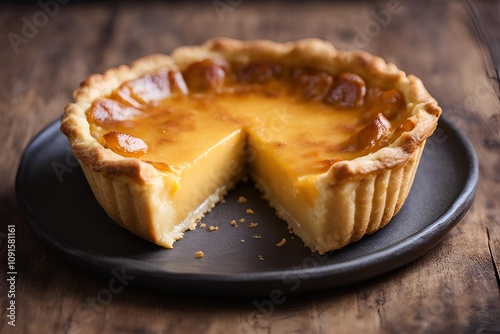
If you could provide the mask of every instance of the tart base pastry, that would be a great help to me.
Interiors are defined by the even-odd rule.
[[[66,135],[98,202],[113,220],[136,235],[169,249],[187,230],[196,228],[197,221],[245,176],[250,175],[269,203],[311,250],[322,253],[340,248],[385,226],[402,206],[410,190],[426,140],[436,128],[441,110],[418,78],[406,74],[380,58],[361,52],[341,52],[325,41],[310,39],[287,43],[215,39],[198,46],[180,47],[171,56],[154,55],[139,59],[130,66],[122,66],[87,78],[74,93],[74,102],[67,105],[61,124],[61,131]]]

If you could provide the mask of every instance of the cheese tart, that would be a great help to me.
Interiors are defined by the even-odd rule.
[[[342,247],[382,228],[401,208],[411,187],[426,140],[435,130],[441,110],[419,79],[402,71],[378,57],[359,51],[338,52],[330,43],[315,38],[280,44],[266,40],[244,41],[218,38],[197,46],[180,47],[170,55],[155,54],[87,78],[74,93],[74,101],[66,106],[61,126],[98,202],[115,222],[139,236],[168,249],[189,230],[241,180],[249,176],[275,211],[311,250],[322,254]]]

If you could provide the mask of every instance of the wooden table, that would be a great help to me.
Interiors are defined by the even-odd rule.
[[[324,333],[374,332],[395,333],[453,333],[500,332],[500,122],[499,88],[487,42],[500,41],[500,1],[485,2],[388,0],[373,2],[292,2],[227,0],[188,2],[78,2],[42,0],[43,5],[0,5],[0,231],[1,235],[0,266],[0,333],[13,333]],[[60,115],[74,88],[88,75],[151,53],[168,53],[177,46],[199,43],[216,35],[246,39],[263,38],[284,41],[313,37],[326,39],[343,49],[360,48],[384,57],[406,71],[422,78],[430,92],[437,98],[444,111],[468,136],[477,151],[480,165],[480,179],[476,200],[465,218],[434,248],[418,260],[382,276],[360,283],[327,291],[289,296],[286,301],[264,315],[258,313],[253,302],[259,298],[229,298],[219,299],[169,295],[129,286],[105,305],[92,302],[102,289],[106,289],[108,281],[73,267],[36,240],[21,218],[16,202],[14,185],[16,173],[22,152],[32,137]],[[7,233],[7,225],[16,225],[16,327],[8,326]],[[490,39],[483,37],[483,32],[490,33]]]

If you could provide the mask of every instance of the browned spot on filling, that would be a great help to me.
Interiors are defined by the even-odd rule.
[[[356,135],[355,140],[355,149],[361,151],[373,151],[374,148],[378,148],[384,140],[388,138],[390,134],[391,124],[383,114],[381,112]]]
[[[315,69],[307,68],[302,68],[300,67],[293,70],[292,77],[292,83],[295,88],[295,90],[299,92],[306,101],[314,100],[315,101],[321,101],[327,94],[329,92],[334,81],[333,76],[323,71]]]
[[[236,70],[238,80],[249,83],[254,83],[263,84],[280,77],[283,72],[283,69],[281,65],[272,63],[256,62],[243,65]]]
[[[119,152],[122,156],[131,157],[139,157],[147,153],[148,147],[146,143],[142,139],[123,133],[113,131],[107,133],[103,136],[106,142],[106,146],[116,152]]]
[[[363,79],[357,75],[352,73],[340,73],[334,85],[334,86],[324,99],[325,103],[336,105],[344,107],[358,107],[363,105],[366,92],[366,85]]]
[[[207,59],[191,64],[183,73],[187,84],[190,91],[195,92],[201,92],[222,87],[225,83],[227,75],[226,72],[230,72],[230,66],[225,60],[216,58],[217,59]]]

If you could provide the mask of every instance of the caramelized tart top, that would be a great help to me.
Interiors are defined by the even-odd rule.
[[[108,96],[96,99],[87,112],[91,133],[103,146],[122,156],[138,158],[160,169],[182,169],[182,165],[197,158],[190,153],[190,147],[202,146],[205,138],[219,135],[221,128],[240,130],[251,136],[258,136],[276,148],[277,154],[282,155],[296,172],[303,175],[324,173],[336,162],[355,158],[373,152],[389,144],[403,132],[412,130],[415,124],[408,118],[409,114],[403,95],[396,89],[384,89],[368,85],[359,75],[349,72],[341,72],[336,75],[310,67],[298,66],[288,66],[273,62],[229,63],[222,58],[208,58],[191,64],[181,71],[176,68],[161,68],[132,80],[124,82]]]

